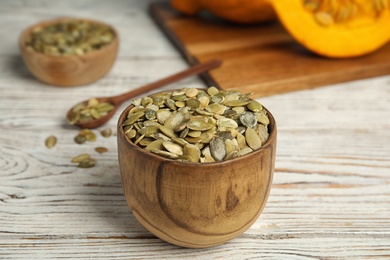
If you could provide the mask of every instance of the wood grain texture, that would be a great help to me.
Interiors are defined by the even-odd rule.
[[[0,6],[0,112],[0,259],[253,259],[389,259],[390,252],[390,76],[385,76],[266,97],[259,99],[274,115],[278,126],[278,138],[274,178],[268,201],[259,219],[242,235],[220,246],[206,249],[186,249],[171,245],[157,238],[140,225],[127,205],[122,188],[117,155],[116,137],[104,138],[99,135],[96,142],[77,145],[73,140],[79,129],[67,127],[64,115],[69,107],[92,96],[111,96],[133,89],[188,67],[184,61],[149,18],[146,1],[107,1],[103,0],[51,1],[47,0],[35,1],[4,0]],[[56,88],[40,83],[29,73],[20,56],[17,43],[20,32],[26,27],[43,19],[55,18],[63,14],[104,20],[116,27],[122,37],[117,60],[112,69],[104,78],[88,86],[73,88]],[[86,151],[98,160],[96,168],[80,169],[69,162],[72,157]],[[200,80],[195,77],[179,83],[165,88],[204,87]],[[44,146],[44,139],[53,133],[58,137],[58,144],[50,150]],[[106,127],[115,128],[120,111],[130,103],[125,103]],[[93,149],[97,146],[105,146],[110,150],[104,154],[96,154]]]
[[[254,97],[260,97],[354,80],[389,74],[390,68],[390,44],[385,45],[382,49],[371,54],[357,58],[343,59],[331,59],[318,56],[306,50],[295,41],[282,27],[279,23],[273,23],[245,26],[222,22],[206,15],[200,16],[189,16],[181,15],[171,7],[165,4],[158,3],[151,5],[150,12],[156,23],[163,31],[178,49],[189,64],[194,64],[213,58],[223,59],[224,65],[221,70],[211,72],[203,76],[204,81],[209,85],[214,85],[224,90],[237,89],[245,93],[254,92]]]

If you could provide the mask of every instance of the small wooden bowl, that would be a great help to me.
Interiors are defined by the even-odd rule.
[[[94,82],[104,76],[111,68],[116,58],[119,44],[118,34],[114,28],[104,23],[88,19],[68,18],[61,18],[53,20],[44,21],[30,27],[23,31],[19,39],[19,47],[24,61],[30,71],[35,77],[43,82],[53,85],[65,87],[84,85]],[[27,47],[25,43],[27,38],[37,26],[43,27],[55,23],[62,21],[74,20],[76,19],[98,24],[103,24],[110,27],[115,36],[112,42],[98,50],[89,52],[82,55],[56,56],[43,54]]]
[[[203,248],[219,245],[238,236],[248,229],[259,217],[266,203],[270,191],[274,169],[277,131],[275,121],[272,115],[268,113],[270,121],[269,128],[270,133],[268,141],[258,150],[246,155],[222,162],[208,163],[195,163],[181,162],[161,157],[146,151],[134,144],[126,137],[122,128],[122,124],[126,119],[128,112],[134,106],[129,106],[122,113],[119,119],[117,132],[118,146],[118,155],[123,187],[127,202],[137,220],[152,233],[164,241],[180,246],[192,248]]]

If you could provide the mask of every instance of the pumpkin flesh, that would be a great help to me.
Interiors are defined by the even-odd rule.
[[[390,38],[390,5],[386,6],[387,0],[346,0],[342,1],[320,0],[273,0],[272,4],[281,22],[291,35],[300,43],[308,49],[320,55],[337,58],[348,57],[353,57],[369,53],[379,48],[388,42]],[[375,2],[380,2],[385,5],[379,10],[375,10]],[[320,3],[320,6],[305,6],[308,2],[312,2]],[[347,13],[341,14],[345,9]],[[316,17],[320,13],[321,18]]]

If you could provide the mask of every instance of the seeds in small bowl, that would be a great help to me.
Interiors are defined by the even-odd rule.
[[[124,134],[135,144],[151,153],[171,159],[190,162],[212,162],[223,161],[244,155],[260,148],[269,138],[268,128],[269,120],[266,111],[259,102],[250,98],[250,94],[242,94],[237,91],[221,91],[214,87],[210,87],[207,91],[190,88],[154,94],[150,96],[133,100],[133,106],[129,111],[127,118],[122,124]]]
[[[111,28],[103,24],[95,23],[84,20],[75,19],[71,20],[60,20],[54,23],[44,26],[36,26],[27,38],[25,42],[27,46],[35,51],[40,52],[44,54],[57,56],[76,55],[81,55],[93,51],[98,50],[104,46],[111,43],[115,37],[115,35]]]

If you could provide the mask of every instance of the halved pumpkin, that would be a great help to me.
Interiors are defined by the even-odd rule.
[[[389,0],[339,0],[335,1],[329,0],[272,0],[271,2],[280,20],[284,26],[295,39],[308,49],[320,55],[339,58],[344,57],[352,57],[366,54],[375,50],[387,43],[390,39],[390,5]]]
[[[233,22],[246,24],[262,22],[277,19],[274,11],[268,0],[171,0],[171,3],[174,8],[188,15],[193,15],[203,10],[205,10],[220,18]]]

